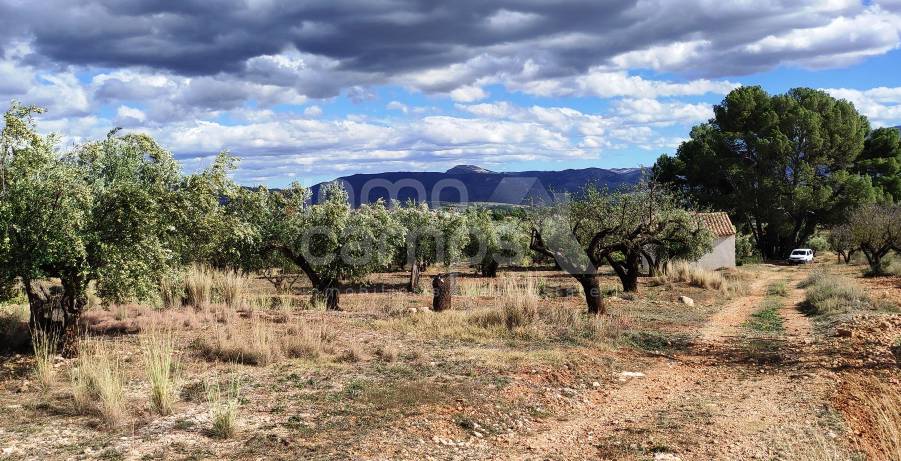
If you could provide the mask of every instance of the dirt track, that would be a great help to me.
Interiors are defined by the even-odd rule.
[[[640,377],[631,377],[622,387],[597,391],[588,404],[578,407],[569,419],[526,440],[516,457],[524,459],[629,459],[634,457],[636,440],[655,440],[657,457],[667,460],[666,452],[684,459],[769,459],[783,454],[775,448],[794,438],[799,445],[810,440],[803,428],[822,424],[821,403],[825,401],[828,380],[825,374],[801,371],[798,364],[760,365],[753,360],[758,351],[742,324],[759,308],[769,283],[788,278],[790,291],[780,312],[785,322],[785,332],[770,343],[760,340],[763,348],[777,348],[772,354],[779,357],[779,350],[797,351],[812,342],[810,321],[796,310],[796,305],[803,297],[802,290],[795,288],[805,269],[789,271],[767,270],[751,283],[747,295],[734,299],[710,319],[700,333],[698,342],[691,352],[668,358],[662,357]],[[764,350],[760,355],[765,358],[772,351]]]

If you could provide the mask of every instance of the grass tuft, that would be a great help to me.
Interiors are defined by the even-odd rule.
[[[207,401],[210,407],[211,424],[210,431],[211,435],[224,439],[230,438],[235,435],[237,427],[236,421],[240,395],[240,382],[238,378],[231,378],[225,386],[218,382],[211,383],[207,382],[205,386],[206,389]]]
[[[666,264],[664,275],[658,277],[658,283],[675,282],[687,283],[692,286],[708,289],[720,290],[726,288],[726,283],[722,274],[718,272],[704,269],[685,261],[674,261]]]
[[[78,358],[71,374],[73,389],[73,400],[78,410],[83,412],[94,409],[100,415],[108,426],[115,427],[120,425],[125,416],[124,377],[118,360],[113,352],[114,348],[101,341],[95,340],[83,340],[80,345]]]
[[[54,367],[54,358],[56,355],[56,349],[57,339],[55,335],[46,332],[40,329],[32,329],[31,334],[32,349],[34,353],[35,363],[35,368],[34,370],[35,378],[44,394],[48,393],[55,382],[56,378],[56,371]]]
[[[189,268],[184,278],[185,290],[185,303],[198,309],[204,309],[211,303],[212,292],[215,279],[213,271],[209,268],[205,266],[195,264]]]
[[[164,416],[171,414],[173,409],[177,394],[176,376],[178,364],[174,354],[174,339],[171,331],[153,331],[141,338],[141,347],[143,358],[144,369],[151,388],[151,408],[157,413]]]

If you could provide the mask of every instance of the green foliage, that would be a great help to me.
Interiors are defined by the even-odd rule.
[[[858,248],[865,255],[870,266],[870,272],[875,275],[884,274],[883,259],[892,250],[901,250],[901,205],[886,205],[868,204],[860,207],[853,211],[848,219],[847,228],[848,237],[851,248]]]
[[[581,196],[564,205],[536,211],[533,248],[555,258],[564,270],[571,273],[594,273],[597,267],[605,263],[612,266],[622,281],[624,290],[632,291],[636,290],[640,258],[648,247],[678,249],[679,254],[696,255],[709,251],[713,238],[698,215],[683,208],[683,201],[676,195],[653,184],[643,184],[632,190],[611,192],[589,186]]]
[[[759,332],[766,333],[776,333],[784,330],[784,322],[778,311],[782,304],[780,299],[770,297],[765,299],[760,310],[752,314],[750,320],[746,323],[746,327]]]
[[[496,215],[483,208],[472,207],[467,209],[465,215],[469,233],[469,241],[464,249],[464,253],[470,260],[473,265],[485,275],[493,276],[498,266],[502,264],[521,264],[526,262],[529,242],[529,235],[524,221],[512,215],[495,217]]]
[[[396,207],[393,214],[397,221],[404,229],[404,248],[408,262],[416,262],[424,268],[436,263],[448,265],[463,259],[464,251],[470,240],[467,224],[466,215],[452,210],[430,210],[425,203],[416,204],[412,202],[408,202],[400,206]]]
[[[816,253],[820,253],[829,249],[829,243],[827,239],[821,235],[815,235],[809,238],[805,244],[806,247],[812,249]]]
[[[806,289],[805,310],[808,314],[828,316],[852,312],[858,310],[872,309],[871,301],[864,291],[850,280],[823,272],[818,271],[813,273],[802,283],[802,287]]]
[[[865,142],[863,150],[859,157],[856,168],[859,173],[869,175],[872,179],[874,185],[886,201],[901,202],[901,135],[897,128],[877,128],[870,133]]]
[[[739,265],[745,264],[753,261],[759,258],[759,254],[753,240],[753,235],[747,233],[739,232],[736,234],[735,249],[736,260]]]
[[[873,202],[878,196],[870,176],[857,174],[854,163],[861,154],[869,127],[867,120],[847,101],[835,99],[824,92],[800,87],[781,95],[769,95],[761,87],[741,87],[730,92],[721,104],[714,106],[715,117],[708,122],[693,128],[689,139],[680,146],[675,156],[662,156],[652,170],[656,179],[673,185],[693,197],[702,205],[725,211],[755,235],[758,247],[765,257],[780,257],[806,240],[821,225],[839,222],[843,211],[860,203]]]
[[[14,104],[4,117],[5,124],[0,142],[0,195],[0,279],[7,285],[17,277],[25,281],[58,277],[70,297],[83,299],[89,282],[96,282],[97,292],[104,300],[118,302],[155,296],[157,280],[177,263],[178,254],[171,249],[177,230],[170,213],[175,203],[181,177],[178,166],[170,154],[148,137],[141,135],[118,135],[114,130],[103,140],[83,144],[70,152],[58,153],[54,148],[54,139],[37,135],[32,117],[39,109]]]

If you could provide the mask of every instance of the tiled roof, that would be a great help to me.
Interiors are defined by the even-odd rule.
[[[725,212],[714,212],[710,213],[698,213],[703,219],[708,229],[717,237],[723,237],[735,235],[736,231],[727,213]]]

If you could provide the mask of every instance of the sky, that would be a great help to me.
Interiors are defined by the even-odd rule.
[[[692,127],[712,117],[712,106],[738,85],[760,85],[774,94],[799,86],[818,88],[850,101],[876,126],[901,126],[901,0],[747,1],[697,0],[458,0],[451,2],[407,0],[118,0],[73,2],[65,0],[0,0],[0,105],[14,100],[47,108],[38,123],[42,132],[59,134],[61,150],[101,137],[114,128],[151,134],[180,160],[188,173],[208,165],[217,152],[227,149],[242,160],[233,178],[241,184],[280,187],[297,180],[306,185],[348,174],[390,171],[442,171],[458,164],[473,164],[497,171],[544,170],[591,167],[614,168],[649,166],[663,153],[673,153]]]

